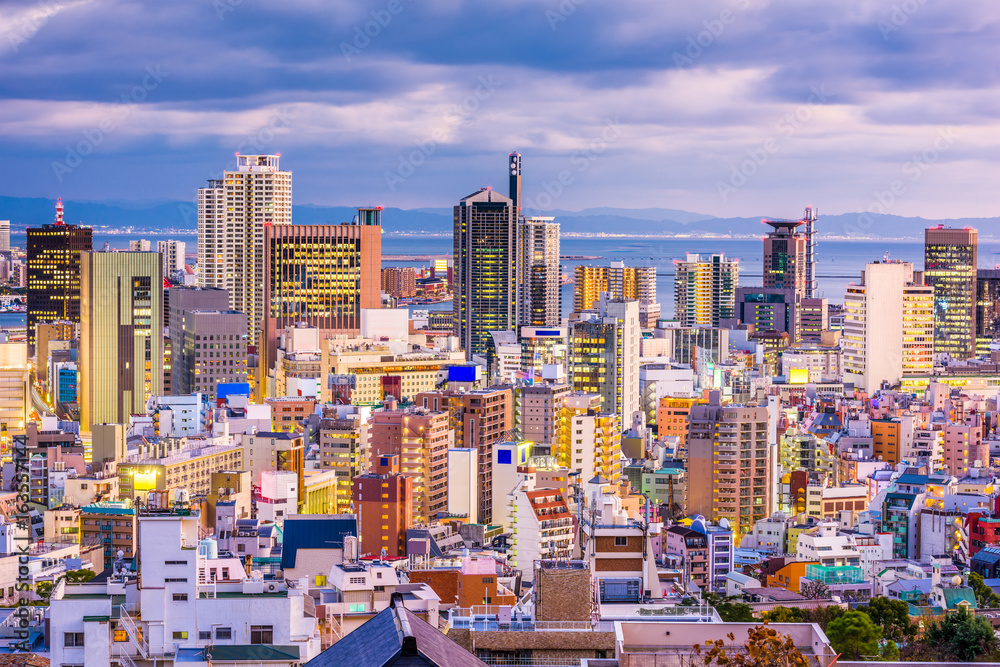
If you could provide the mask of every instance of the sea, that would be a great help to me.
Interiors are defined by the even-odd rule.
[[[660,238],[638,237],[568,237],[560,239],[562,256],[591,257],[595,259],[567,259],[561,262],[563,272],[572,275],[576,265],[601,265],[611,261],[623,261],[628,265],[656,266],[657,270],[657,293],[664,318],[673,315],[674,261],[684,259],[687,253],[721,253],[740,260],[740,286],[761,285],[763,244],[761,238]],[[886,258],[912,262],[918,270],[923,265],[923,244],[917,241],[859,239],[851,240],[839,239],[824,240],[820,233],[817,248],[818,297],[829,299],[831,303],[842,303],[846,285],[859,282],[864,264]],[[451,256],[453,239],[447,235],[400,235],[388,233],[383,236],[382,251],[384,256]],[[156,241],[170,239],[186,242],[189,261],[193,262],[197,249],[197,235],[192,233],[107,234],[95,229],[94,248],[127,249],[130,240],[149,239],[155,248]],[[979,248],[979,268],[1000,267],[1000,242],[982,241]],[[561,287],[561,303],[563,315],[568,315],[572,307],[573,286],[569,284]],[[0,326],[24,326],[24,314],[0,313]],[[383,260],[382,266],[426,266],[428,261]],[[452,308],[451,302],[410,307],[416,309],[448,310]],[[25,246],[24,233],[11,232],[11,246]]]

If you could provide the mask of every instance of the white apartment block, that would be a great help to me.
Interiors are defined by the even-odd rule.
[[[175,271],[183,271],[185,266],[186,243],[182,241],[170,240],[158,241],[157,248],[161,254],[163,263],[163,276],[168,279]]]
[[[508,559],[511,566],[520,569],[525,581],[533,581],[534,562],[539,560],[571,558],[575,544],[574,520],[569,510],[564,490],[556,488],[541,488],[531,489],[528,481],[522,480],[508,495],[508,521],[510,525],[512,546],[508,552]]]

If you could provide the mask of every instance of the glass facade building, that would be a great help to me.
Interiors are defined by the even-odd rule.
[[[934,288],[934,348],[936,353],[947,353],[954,359],[967,359],[975,356],[976,340],[977,270],[977,230],[969,228],[955,229],[939,226],[925,230],[925,283]]]
[[[80,323],[80,252],[92,250],[92,228],[57,223],[27,229],[27,327],[29,354],[34,355],[36,339],[36,325],[43,322],[64,321]]]

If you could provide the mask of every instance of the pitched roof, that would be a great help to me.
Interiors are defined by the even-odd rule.
[[[401,596],[394,595],[390,606],[307,663],[305,667],[340,667],[345,664],[354,667],[386,667],[394,665],[423,665],[439,667],[486,667],[485,663],[480,660],[404,607]]]

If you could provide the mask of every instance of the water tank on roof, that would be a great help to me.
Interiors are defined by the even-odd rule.
[[[213,538],[209,537],[204,539],[199,542],[198,551],[198,556],[208,559],[218,559],[218,542]]]

